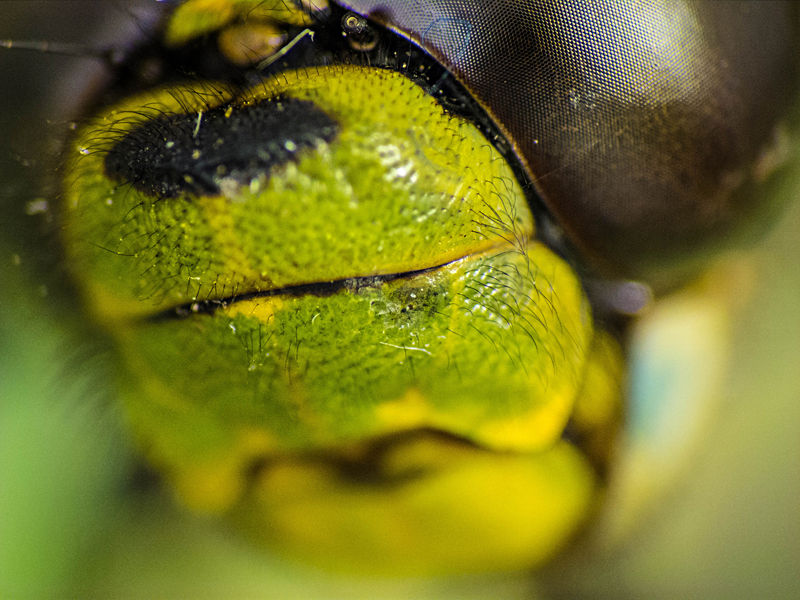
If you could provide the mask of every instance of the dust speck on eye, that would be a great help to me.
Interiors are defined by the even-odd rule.
[[[26,206],[26,214],[31,215],[39,214],[47,212],[49,206],[47,200],[42,199],[39,199],[28,202]]]

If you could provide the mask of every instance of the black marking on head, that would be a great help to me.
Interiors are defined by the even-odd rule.
[[[151,119],[127,133],[112,146],[105,159],[106,174],[113,179],[130,183],[140,191],[163,198],[171,198],[187,193],[207,195],[220,193],[220,183],[227,180],[247,186],[254,178],[268,174],[271,168],[295,160],[300,151],[334,139],[339,131],[338,123],[311,101],[288,98],[277,98],[242,107],[226,105],[203,112],[177,114]]]

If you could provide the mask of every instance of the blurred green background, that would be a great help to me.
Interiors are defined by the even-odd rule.
[[[5,49],[0,52],[0,409],[0,598],[114,597],[407,598],[678,598],[792,598],[800,595],[800,206],[797,185],[780,190],[789,206],[772,231],[752,249],[757,281],[745,315],[735,323],[734,353],[721,404],[681,480],[623,545],[593,553],[574,552],[537,576],[526,573],[433,580],[353,580],[323,573],[258,552],[215,523],[180,512],[167,493],[141,480],[114,402],[104,341],[81,320],[66,291],[60,264],[47,247],[55,224],[47,222],[41,186],[54,171],[52,140],[66,131],[66,111],[92,79],[95,60]],[[111,40],[121,27],[134,32],[148,3],[2,1],[0,5],[0,38],[60,41]]]

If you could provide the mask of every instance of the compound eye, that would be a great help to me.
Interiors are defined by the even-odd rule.
[[[791,2],[734,4],[684,1],[675,3],[559,2],[515,2],[512,19],[506,2],[377,2],[369,0],[344,0],[348,8],[382,22],[431,52],[469,89],[508,134],[542,198],[586,256],[609,273],[646,279],[657,285],[669,285],[695,268],[702,255],[733,235],[764,208],[769,190],[783,177],[795,149],[791,109],[798,85],[797,7]]]

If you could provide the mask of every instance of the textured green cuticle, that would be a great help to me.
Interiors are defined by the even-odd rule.
[[[417,86],[397,73],[352,67],[285,74],[285,80],[233,95],[202,87],[135,98],[98,117],[80,131],[65,179],[64,237],[70,263],[91,308],[115,336],[127,373],[130,414],[154,461],[173,468],[228,456],[242,436],[254,435],[280,452],[345,445],[395,432],[425,428],[442,430],[495,450],[538,451],[558,440],[576,398],[593,332],[590,315],[578,280],[567,265],[533,238],[533,219],[509,166],[474,126],[447,113]],[[225,108],[214,117],[278,97],[309,102],[336,122],[336,137],[318,141],[249,180],[217,178],[220,194],[180,193],[161,198],[106,176],[105,153],[127,132],[173,111],[196,112],[199,125],[212,97]],[[291,287],[345,280],[352,282],[333,294],[293,293]],[[223,300],[216,312],[198,311],[173,320],[162,317],[206,300]],[[369,277],[417,272],[389,281]]]
[[[116,343],[122,397],[139,449],[190,509],[236,516],[249,534],[300,555],[359,569],[372,564],[420,573],[527,567],[552,555],[590,512],[599,482],[581,448],[562,438],[568,421],[602,461],[616,420],[622,358],[615,344],[596,332],[580,282],[568,264],[538,241],[525,195],[505,159],[470,122],[451,115],[406,76],[381,69],[341,66],[284,72],[262,85],[232,91],[213,83],[187,83],[130,97],[81,124],[65,159],[60,218],[67,262],[91,314]],[[167,27],[167,43],[176,45],[247,19],[271,18],[284,9],[304,25],[314,3],[249,0],[190,0],[177,7]],[[292,111],[295,121],[275,119]]]
[[[497,444],[493,429],[555,411],[557,424],[563,426],[579,384],[591,331],[579,285],[567,267],[548,250],[535,243],[527,253],[508,251],[467,258],[432,272],[384,283],[346,288],[330,295],[273,296],[236,303],[211,315],[198,313],[168,321],[143,321],[124,330],[124,347],[132,356],[145,400],[179,412],[188,406],[202,414],[213,414],[220,428],[264,428],[285,448],[309,448],[350,442],[397,430],[434,426],[490,446]],[[559,427],[532,432],[523,443],[533,447],[551,442]]]
[[[472,124],[449,115],[417,86],[397,73],[353,68],[334,68],[286,75],[286,80],[244,92],[237,97],[206,90],[184,91],[179,101],[166,92],[137,98],[102,115],[82,129],[74,146],[74,157],[65,179],[64,237],[76,274],[89,288],[98,313],[115,320],[130,314],[144,314],[195,300],[223,298],[242,293],[345,278],[413,271],[432,267],[509,242],[517,243],[533,234],[533,223],[524,195],[507,164]],[[127,132],[144,127],[161,131],[162,119],[178,110],[187,115],[195,103],[197,129],[202,132],[204,111],[214,110],[216,126],[259,103],[275,103],[277,97],[315,107],[336,123],[336,136],[304,144],[289,161],[278,161],[258,176],[246,169],[234,177],[224,168],[212,183],[221,193],[200,194],[190,183],[176,196],[174,190],[164,197],[138,189],[136,180],[119,181],[119,169],[112,178],[105,173],[105,158]],[[209,97],[228,109],[208,108]],[[182,132],[183,146],[192,141],[192,133]],[[174,142],[166,131],[163,146]]]

